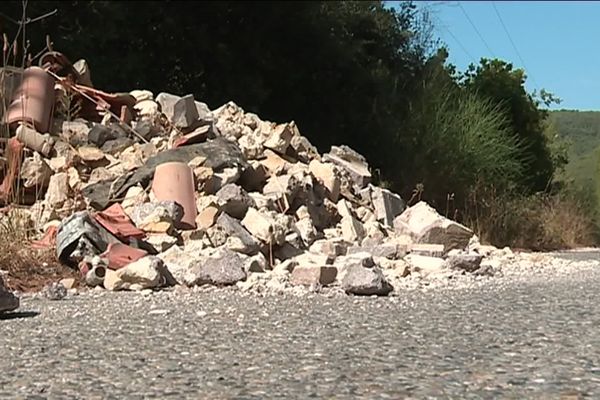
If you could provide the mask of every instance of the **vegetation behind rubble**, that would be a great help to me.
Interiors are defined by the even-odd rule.
[[[342,2],[179,2],[40,1],[27,3],[26,16],[33,19],[27,25],[24,46],[32,56],[44,51],[48,34],[56,49],[74,59],[85,58],[91,67],[93,85],[107,91],[126,91],[139,88],[183,94],[190,93],[213,109],[230,100],[272,122],[295,120],[302,131],[323,153],[333,144],[346,144],[365,155],[379,179],[409,201],[428,200],[442,213],[470,224],[482,236],[499,245],[551,248],[588,244],[593,238],[594,210],[573,185],[556,180],[567,161],[565,146],[555,135],[544,107],[557,100],[549,93],[529,94],[525,89],[526,73],[501,60],[484,60],[461,73],[447,63],[447,51],[432,34],[434,28],[427,14],[406,1],[393,10],[380,1]],[[23,9],[22,1],[4,1],[0,29],[11,38],[16,36]],[[574,220],[571,231],[560,229]]]

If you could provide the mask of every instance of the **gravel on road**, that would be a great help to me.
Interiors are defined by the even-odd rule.
[[[113,293],[93,290],[53,302],[40,296],[23,296],[19,313],[0,316],[0,398],[83,399],[208,398],[212,399],[367,398],[521,398],[558,399],[599,398],[600,390],[600,270],[597,262],[585,261],[555,273],[525,273],[508,270],[497,277],[465,280],[461,283],[427,290],[425,286],[403,289],[389,297],[353,297],[331,290],[315,293],[258,296],[235,289],[197,288],[138,293],[130,292]]]

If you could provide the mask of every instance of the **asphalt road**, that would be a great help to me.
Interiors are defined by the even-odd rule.
[[[0,399],[97,399],[188,398],[192,399],[389,398],[458,398],[571,399],[600,397],[600,271],[592,269],[585,273],[543,278],[530,283],[523,281],[507,282],[492,278],[479,287],[449,290],[411,291],[387,298],[332,296],[321,294],[258,297],[230,290],[158,292],[147,296],[136,293],[85,294],[54,302],[39,298],[24,298],[19,313],[0,316]]]

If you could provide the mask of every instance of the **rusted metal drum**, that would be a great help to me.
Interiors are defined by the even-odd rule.
[[[152,185],[152,190],[157,200],[162,201],[175,201],[183,208],[184,212],[181,222],[176,227],[180,229],[196,229],[196,224],[197,208],[195,199],[194,180],[193,173],[191,169],[187,164],[179,162],[169,162],[158,165],[156,168]]]
[[[55,101],[55,93],[54,91],[55,79],[44,70],[38,67],[31,67],[24,70],[23,79],[16,92],[6,114],[5,122],[13,129],[16,129],[18,123],[23,122],[34,127],[39,133],[45,133],[49,131],[50,127],[53,108]]]

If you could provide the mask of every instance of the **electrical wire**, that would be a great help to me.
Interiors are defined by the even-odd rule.
[[[494,58],[496,58],[495,54],[494,53],[491,49],[491,48],[485,40],[482,35],[473,22],[460,2],[459,1],[459,6],[465,16],[479,37],[486,47],[487,49]]]
[[[492,5],[499,20],[509,40],[518,57],[526,71],[529,71],[524,60],[521,55],[516,46],[498,10],[496,6],[494,1],[491,1]],[[530,73],[531,78],[535,85],[535,86],[539,88],[539,86],[533,75]]]

